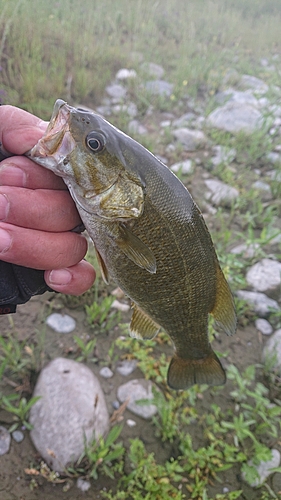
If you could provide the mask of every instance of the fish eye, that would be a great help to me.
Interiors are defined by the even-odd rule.
[[[88,147],[92,151],[96,153],[101,151],[104,149],[105,143],[105,138],[100,133],[94,132],[92,132],[88,134],[86,138],[86,143]]]

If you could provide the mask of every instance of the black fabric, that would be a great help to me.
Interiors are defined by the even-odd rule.
[[[46,291],[52,291],[52,289],[48,287],[44,280],[44,271],[24,267],[0,261],[0,314],[4,314],[11,313],[16,311],[16,305],[25,303],[33,296],[42,294]]]

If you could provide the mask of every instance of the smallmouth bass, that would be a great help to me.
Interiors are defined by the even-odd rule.
[[[226,377],[220,362],[210,345],[208,337],[208,315],[212,314],[217,324],[230,336],[236,331],[236,318],[232,294],[220,267],[212,241],[202,215],[187,189],[165,165],[141,145],[95,113],[70,106],[62,100],[56,100],[50,123],[44,136],[26,155],[30,158],[63,178],[75,202],[83,222],[94,244],[102,275],[107,284],[110,276],[132,301],[133,312],[130,327],[131,335],[137,338],[152,339],[162,327],[173,341],[175,352],[168,369],[167,382],[172,389],[185,389],[195,384],[221,385],[225,383]]]

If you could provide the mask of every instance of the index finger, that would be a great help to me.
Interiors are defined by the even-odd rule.
[[[24,153],[37,143],[42,136],[47,127],[47,123],[35,116],[21,109],[8,105],[0,106],[0,142],[2,143],[5,150],[11,153],[18,154],[22,154]]]

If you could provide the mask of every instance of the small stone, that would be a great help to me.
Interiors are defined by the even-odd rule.
[[[99,372],[100,375],[104,378],[112,378],[114,374],[110,368],[108,367],[103,367]]]
[[[153,95],[157,95],[165,97],[170,97],[173,91],[174,85],[170,83],[163,80],[153,80],[145,83],[145,87],[147,91],[151,93]]]
[[[268,92],[269,87],[268,86],[264,81],[258,78],[251,75],[245,75],[247,74],[243,75],[242,76],[239,85],[244,88],[251,89],[258,92],[263,94],[264,93]]]
[[[118,363],[116,370],[123,376],[127,376],[129,375],[136,369],[137,365],[137,360],[123,360]]]
[[[85,445],[102,436],[109,430],[109,417],[103,392],[98,379],[87,366],[69,359],[56,358],[43,368],[37,381],[33,395],[41,398],[31,407],[29,421],[33,427],[30,434],[35,447],[49,466],[55,471],[63,472],[68,465],[76,461],[84,451]]]
[[[10,434],[5,427],[1,426],[0,427],[0,456],[5,454],[9,452],[11,441],[11,436]]]
[[[263,116],[257,108],[249,104],[244,104],[240,102],[232,101],[228,101],[224,106],[216,108],[207,118],[207,124],[210,126],[233,133],[233,134],[243,132],[246,134],[251,134],[255,131],[261,129],[263,125]]]
[[[215,154],[216,155],[212,157],[211,160],[214,166],[216,166],[222,164],[228,164],[232,162],[235,159],[236,155],[236,151],[234,148],[230,149],[223,146],[218,145],[213,148]]]
[[[173,164],[170,168],[173,172],[177,173],[179,172],[183,174],[187,174],[188,175],[193,173],[194,169],[192,160],[188,159],[189,160],[184,160],[184,161]]]
[[[238,245],[231,250],[231,253],[237,255],[242,255],[245,259],[249,258],[249,259],[254,257],[259,249],[260,249],[260,245],[257,243],[251,243],[247,244],[246,243]]]
[[[127,91],[122,85],[116,84],[112,84],[108,86],[107,86],[105,90],[110,97],[113,98],[120,100],[124,99],[126,95]]]
[[[82,478],[78,478],[76,484],[77,488],[81,490],[83,492],[85,492],[89,490],[91,486],[91,483],[88,481]]]
[[[197,130],[193,130],[188,128],[180,128],[173,131],[173,135],[183,146],[186,151],[194,151],[199,147],[204,145],[207,141],[205,134],[201,131]]]
[[[157,407],[152,404],[136,404],[140,400],[153,400],[154,396],[153,397],[152,387],[156,387],[151,381],[144,379],[134,379],[122,385],[118,389],[117,394],[118,400],[122,403],[129,399],[127,407],[131,412],[145,419],[149,419],[150,418],[157,413]]]
[[[151,63],[143,62],[140,67],[142,71],[143,71],[151,77],[160,78],[162,78],[164,74],[164,69],[163,67],[159,65],[154,63]]]
[[[239,195],[239,191],[235,188],[215,179],[209,179],[204,181],[206,185],[210,192],[205,195],[206,199],[212,203],[216,206],[223,206],[228,207],[236,200]]]
[[[46,324],[51,328],[58,333],[71,333],[76,327],[76,323],[74,319],[68,315],[66,313],[65,315],[58,313],[54,313],[49,316],[48,316],[46,320]]]
[[[116,410],[120,408],[120,403],[116,400],[112,402],[112,407]]]
[[[264,347],[263,354],[263,358],[264,360],[268,359],[268,358],[273,360],[274,362],[274,367],[278,369],[278,370],[281,375],[281,329],[275,331],[273,335],[269,338]]]
[[[123,68],[119,70],[116,75],[116,79],[121,80],[125,80],[132,79],[136,78],[137,74],[135,70],[133,69],[129,69]]]
[[[223,492],[224,494],[229,492],[230,491],[229,488],[225,487],[223,487]]]
[[[271,460],[265,461],[261,461],[259,465],[254,465],[252,461],[249,461],[248,464],[249,465],[255,468],[260,478],[256,478],[253,482],[249,483],[251,487],[256,487],[261,486],[264,482],[272,473],[271,469],[279,467],[280,461],[280,453],[277,449],[273,449],[271,450],[272,456]],[[243,474],[242,474],[244,478],[245,480],[245,475]]]
[[[266,319],[260,318],[255,321],[255,325],[258,330],[264,335],[270,335],[273,331],[273,329],[271,325]]]
[[[196,115],[192,112],[188,112],[190,113],[186,113],[179,118],[174,120],[172,124],[174,127],[181,128],[188,127],[192,121],[196,118]]]
[[[277,261],[271,259],[265,258],[260,261],[253,266],[247,271],[246,276],[247,283],[256,291],[261,292],[270,293],[279,292],[281,283],[281,263]]]
[[[133,427],[137,425],[135,421],[131,419],[127,419],[126,422],[126,423],[129,427]]]
[[[239,290],[241,291],[237,291],[237,296],[242,299],[246,301],[253,306],[254,311],[261,317],[265,317],[271,313],[272,309],[276,310],[280,310],[278,303],[274,300],[268,297],[263,293],[244,290]]]
[[[131,120],[128,125],[128,129],[129,133],[134,134],[144,135],[145,134],[148,132],[146,128],[137,120]]]
[[[133,103],[129,102],[131,103],[125,104],[116,104],[113,106],[111,108],[112,113],[117,114],[124,113],[128,115],[128,116],[132,118],[136,116],[138,113],[137,106]]]
[[[130,308],[129,304],[126,304],[121,302],[115,299],[111,305],[111,309],[112,308],[116,309],[122,312],[127,312],[131,309]]]
[[[16,430],[12,432],[12,436],[14,440],[18,443],[22,442],[24,438],[24,436],[23,432],[19,431],[20,430]]]
[[[265,157],[267,161],[274,164],[277,163],[281,162],[281,157],[279,153],[277,152],[268,152]]]
[[[263,201],[269,201],[271,198],[272,200],[272,195],[270,185],[262,181],[255,181],[252,187],[260,192],[260,196]]]

